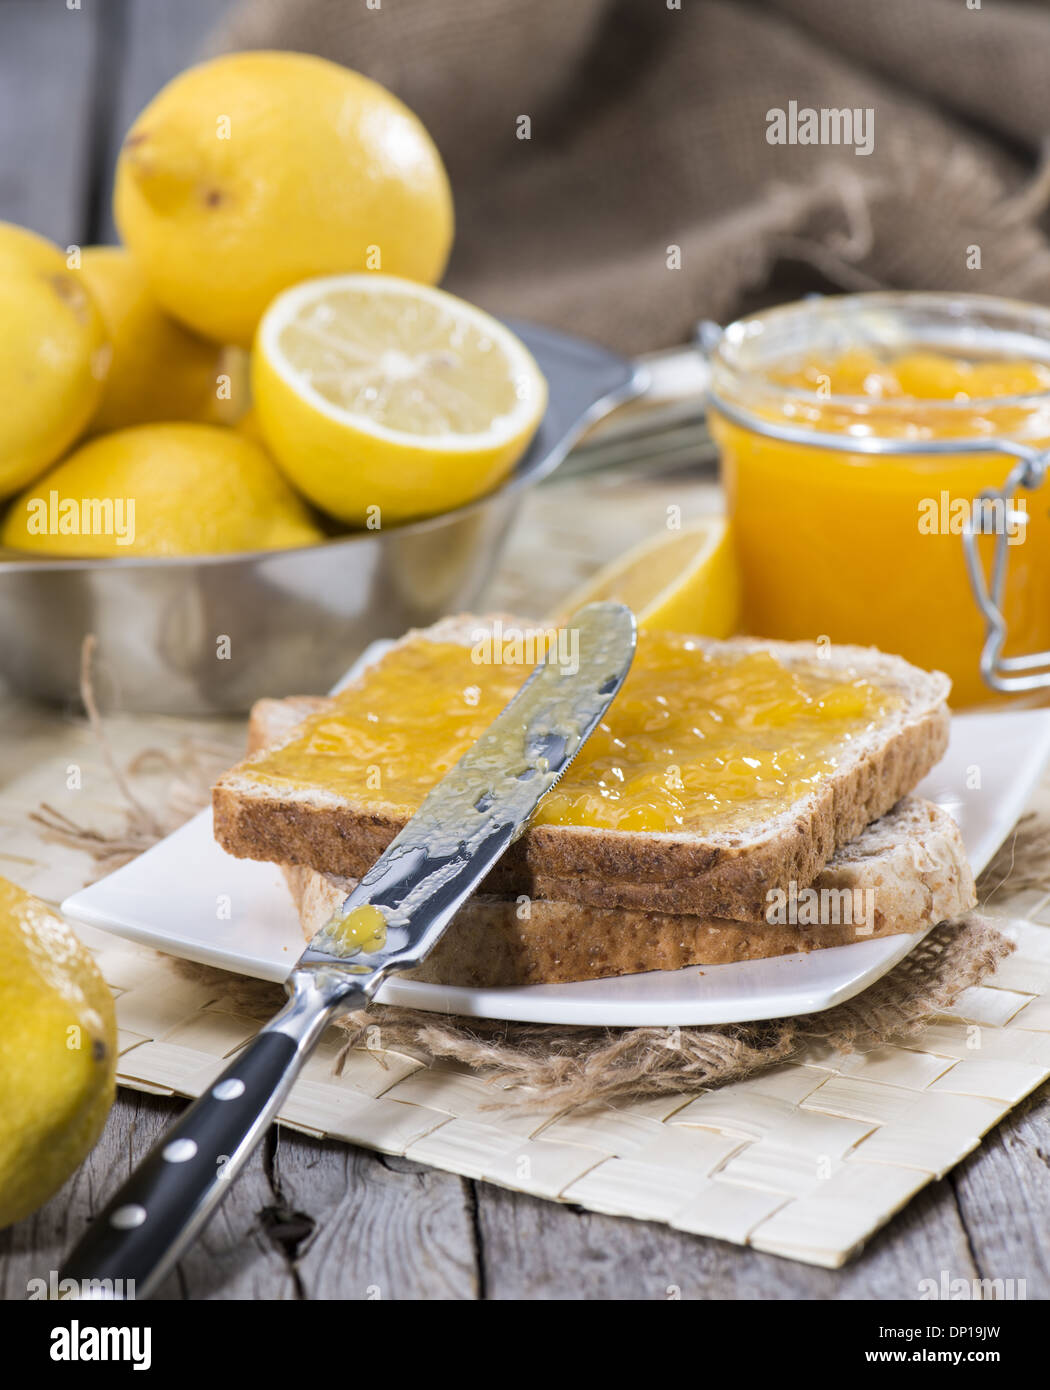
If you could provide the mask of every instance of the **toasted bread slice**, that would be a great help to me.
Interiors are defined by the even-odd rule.
[[[807,887],[835,853],[896,804],[942,756],[948,738],[948,677],[919,670],[900,659],[869,649],[842,646],[821,653],[814,644],[696,638],[697,647],[719,657],[766,651],[787,668],[845,680],[864,678],[892,697],[894,704],[871,729],[839,751],[836,766],[809,791],[759,817],[745,829],[669,833],[614,831],[574,825],[533,825],[507,853],[485,883],[487,893],[554,900],[751,921],[761,920],[771,890]],[[368,803],[365,792],[358,802],[320,787],[276,788],[254,775],[253,761],[266,756],[266,751],[254,754],[220,778],[213,791],[215,836],[231,855],[313,868],[343,878],[363,875],[406,821]],[[494,620],[464,616],[406,636],[402,641],[476,642],[478,631]],[[298,704],[300,718],[323,707]],[[294,735],[293,724],[276,746]]]
[[[702,964],[720,964],[801,952],[913,931],[964,915],[976,902],[974,882],[957,826],[947,813],[920,798],[908,797],[833,857],[811,886],[810,894],[791,915],[805,920],[809,902],[823,920],[813,925],[791,921],[746,923],[702,917],[575,904],[560,901],[475,897],[456,916],[430,957],[411,977],[441,984],[486,987],[575,981]],[[354,886],[354,880],[329,876],[301,866],[282,867],[307,938],[321,927]]]
[[[834,856],[812,885],[815,891],[830,890],[827,906],[848,907],[854,920],[818,925],[747,923],[627,909],[612,909],[541,899],[529,902],[479,895],[462,909],[429,959],[412,977],[441,984],[483,987],[566,982],[699,964],[718,964],[806,951],[915,930],[965,914],[976,902],[974,881],[955,822],[934,804],[909,796]],[[285,865],[283,869],[306,937],[314,935],[354,885],[354,880],[327,875],[306,867]],[[306,716],[324,707],[325,699],[305,697],[256,702],[249,726],[249,752],[283,741]]]

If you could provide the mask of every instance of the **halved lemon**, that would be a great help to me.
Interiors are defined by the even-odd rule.
[[[487,492],[507,476],[531,440],[546,408],[547,384],[530,353],[513,333],[484,312],[445,292],[396,277],[364,273],[309,280],[276,296],[260,322],[253,355],[252,384],[257,424],[270,450],[291,481],[320,508],[344,522],[376,527],[457,507]]]
[[[729,524],[723,517],[708,517],[643,542],[606,567],[559,606],[559,618],[565,618],[584,604],[604,600],[622,601],[633,609],[640,627],[724,638],[736,633],[740,617],[740,582]]]

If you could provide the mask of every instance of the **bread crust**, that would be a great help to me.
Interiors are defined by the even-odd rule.
[[[405,977],[443,985],[485,988],[578,981],[702,965],[733,963],[845,944],[890,934],[885,922],[868,932],[850,925],[805,928],[791,925],[776,927],[670,914],[648,913],[538,900],[530,904],[528,919],[520,918],[515,900],[478,897],[464,907],[423,964]],[[343,899],[352,882],[331,879],[297,865],[282,869],[306,931],[322,924]]]
[[[917,930],[963,914],[975,905],[975,888],[957,826],[947,813],[920,798],[908,797],[831,861],[814,881],[814,887],[872,895],[851,900],[851,920],[811,926],[763,921],[745,923],[706,917],[603,907],[569,902],[476,896],[458,913],[428,959],[411,977],[439,984],[486,988],[583,980],[703,964],[714,965],[809,951]],[[307,939],[325,923],[355,885],[353,879],[331,877],[301,866],[282,866]]]

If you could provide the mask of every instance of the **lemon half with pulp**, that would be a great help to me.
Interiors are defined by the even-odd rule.
[[[458,507],[484,494],[506,478],[531,441],[547,405],[546,381],[528,350],[509,329],[479,309],[443,291],[395,277],[365,273],[314,279],[278,295],[262,318],[253,354],[252,391],[257,425],[270,450],[293,484],[322,510],[349,524],[378,527]]]

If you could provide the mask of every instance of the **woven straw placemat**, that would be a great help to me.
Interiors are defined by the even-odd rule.
[[[1009,904],[1017,949],[982,986],[968,990],[952,1011],[903,1044],[845,1056],[821,1049],[748,1080],[698,1095],[670,1096],[559,1114],[494,1109],[492,1084],[456,1064],[430,1064],[382,1047],[382,1029],[367,1047],[350,1051],[337,1078],[333,1069],[343,1036],[330,1029],[280,1113],[280,1122],[310,1135],[339,1139],[543,1197],[607,1213],[651,1220],[817,1265],[839,1267],[920,1189],[964,1158],[1011,1108],[1050,1074],[1050,894],[1028,892]],[[158,1094],[198,1095],[257,1029],[257,1020],[236,1013],[235,991],[185,977],[170,959],[97,930],[79,928],[116,995],[120,1035],[119,1083]]]

